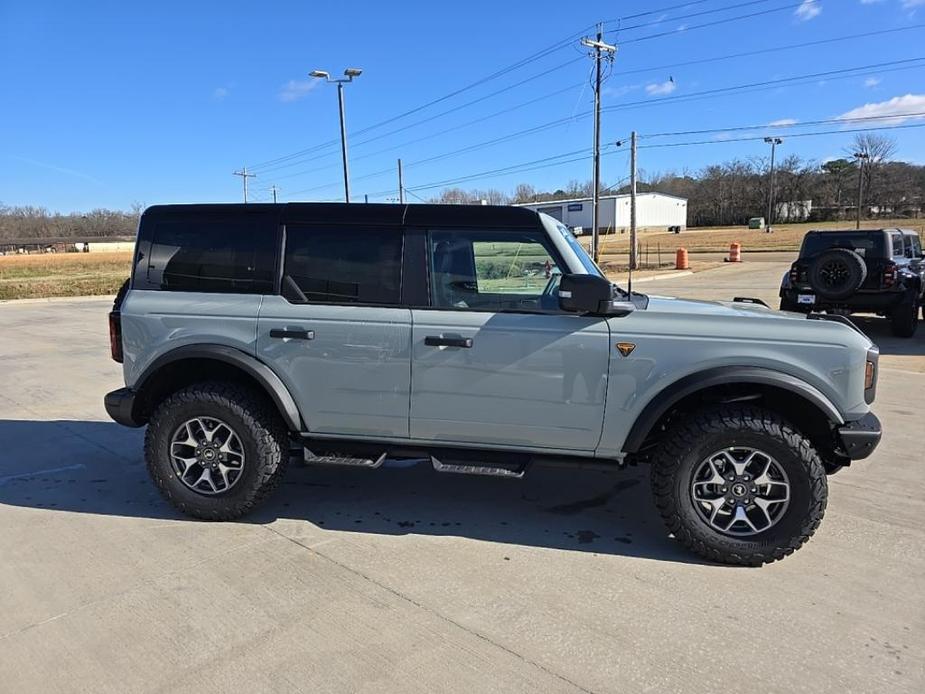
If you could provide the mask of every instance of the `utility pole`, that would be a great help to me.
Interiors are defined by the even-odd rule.
[[[397,161],[398,169],[398,181],[399,203],[404,204],[405,200],[404,196],[403,175],[402,161],[399,157]]]
[[[857,201],[856,224],[856,229],[860,229],[861,215],[863,192],[863,183],[864,161],[869,160],[870,156],[869,154],[861,152],[857,152],[853,155],[858,163],[858,186]]]
[[[771,145],[771,154],[769,178],[768,209],[766,223],[766,233],[772,233],[772,220],[774,209],[774,176],[775,154],[776,146],[782,144],[783,139],[775,137],[765,137],[764,142]]]
[[[630,171],[630,194],[631,198],[630,219],[630,270],[638,269],[639,264],[638,259],[637,216],[637,135],[636,131],[631,131]]]
[[[278,188],[274,183],[271,187],[273,202],[275,205],[277,202],[277,194]]]
[[[256,177],[256,174],[248,173],[245,165],[242,170],[233,172],[233,175],[240,176],[242,177],[243,185],[243,199],[244,203],[248,203],[248,178],[252,177]]]
[[[593,49],[592,57],[595,61],[594,112],[593,172],[592,227],[592,257],[597,262],[599,255],[599,204],[600,182],[600,95],[602,79],[602,60],[612,61],[617,47],[603,42],[603,24],[599,22],[595,41],[587,37],[581,39],[581,45]]]

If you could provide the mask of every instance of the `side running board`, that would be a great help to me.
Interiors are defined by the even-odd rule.
[[[360,458],[337,454],[317,455],[307,448],[304,448],[304,462],[307,464],[317,464],[336,465],[360,467],[371,469],[380,467],[386,459],[387,454],[385,451],[375,459],[369,458]]]
[[[442,462],[435,457],[431,456],[431,461],[435,471],[462,474],[483,475],[519,479],[523,477],[525,473],[525,466],[520,466],[516,468],[510,468],[501,466],[483,465],[463,463],[448,463]]]

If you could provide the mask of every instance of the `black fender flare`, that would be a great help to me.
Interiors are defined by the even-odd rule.
[[[131,389],[140,396],[163,367],[180,361],[194,359],[205,359],[222,362],[238,368],[256,381],[271,399],[290,430],[296,432],[305,431],[303,421],[297,405],[288,389],[276,373],[268,366],[251,355],[239,349],[219,344],[197,344],[178,347],[159,356],[142,372]]]
[[[845,424],[843,415],[827,396],[810,384],[789,374],[761,367],[736,366],[712,368],[683,377],[660,391],[649,401],[635,421],[627,437],[623,450],[627,453],[638,452],[649,434],[664,414],[684,398],[697,392],[714,386],[736,384],[749,384],[773,386],[790,392],[810,402],[824,414],[834,427]]]

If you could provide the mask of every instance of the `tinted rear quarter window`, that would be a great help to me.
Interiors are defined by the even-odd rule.
[[[863,257],[883,257],[883,234],[879,232],[874,233],[866,232],[824,232],[807,234],[804,239],[801,252],[802,257],[813,256],[831,248],[844,248],[853,250]]]
[[[282,295],[292,303],[374,304],[395,305],[401,303],[401,273],[403,238],[401,228],[332,228],[301,226],[287,226]]]
[[[268,294],[274,291],[274,272],[276,253],[276,235],[274,229],[253,221],[210,219],[191,219],[185,220],[156,222],[146,266],[147,288],[176,291],[259,294]]]

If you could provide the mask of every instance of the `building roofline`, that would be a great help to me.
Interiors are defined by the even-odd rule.
[[[563,203],[584,202],[592,202],[591,196],[586,197],[559,199],[543,201],[519,203],[512,203],[515,207],[545,205],[554,205]],[[656,191],[650,191],[642,193],[637,193],[637,197],[648,195],[653,195],[670,198],[687,202],[688,198],[673,195]],[[630,193],[624,194],[602,195],[598,199],[603,200],[626,198],[632,197]]]

